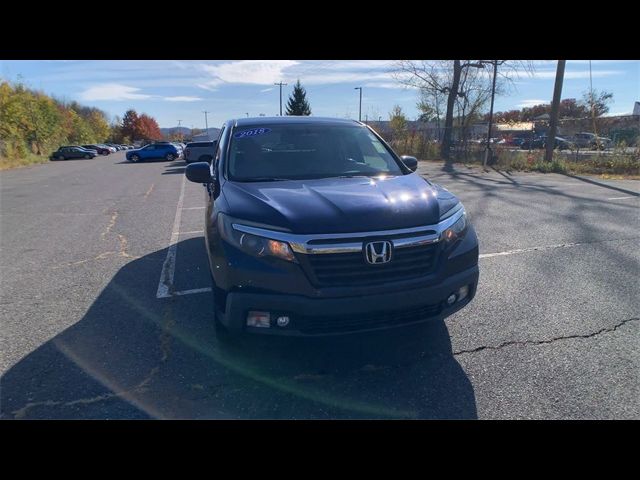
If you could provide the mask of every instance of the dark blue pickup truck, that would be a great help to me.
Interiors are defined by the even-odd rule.
[[[213,161],[192,163],[185,168],[188,180],[206,185],[205,239],[214,292],[214,318],[219,331],[228,334],[243,332],[304,336],[340,334],[394,327],[445,318],[468,304],[475,294],[479,276],[477,236],[461,203],[452,193],[415,173],[418,162],[414,157],[399,157],[377,133],[362,123],[350,120],[309,117],[258,117],[227,121],[222,128]]]

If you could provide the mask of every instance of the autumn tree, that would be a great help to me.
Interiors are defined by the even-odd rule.
[[[140,119],[137,113],[134,109],[131,109],[126,111],[123,117],[120,129],[120,134],[124,137],[128,137],[132,139],[140,139]]]
[[[161,140],[163,137],[158,124],[156,120],[148,115],[143,113],[138,117],[139,125],[138,138],[148,141]]]

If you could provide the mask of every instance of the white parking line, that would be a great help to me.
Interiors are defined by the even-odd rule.
[[[198,206],[200,207],[187,207],[181,208],[184,210],[192,210],[203,209],[206,207],[202,206]]]
[[[183,175],[181,189],[175,216],[174,223],[170,240],[166,258],[163,264],[162,271],[156,295],[157,298],[167,298],[172,296],[172,292],[175,269],[175,262],[177,250],[177,244],[179,236],[179,231],[186,181],[186,177]]]
[[[640,198],[640,197],[632,196],[626,196],[624,197],[615,197],[607,198],[607,200],[620,200],[636,198]]]
[[[188,290],[180,291],[173,292],[173,295],[179,296],[184,295],[194,294],[201,293],[209,292],[213,291],[211,287],[206,287],[204,288],[192,289]]]
[[[203,230],[196,230],[192,231],[182,231],[178,233],[181,234],[185,234],[183,235],[190,234],[202,234],[203,232]]]

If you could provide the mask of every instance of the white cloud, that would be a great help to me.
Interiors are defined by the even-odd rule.
[[[200,64],[200,68],[213,77],[212,79],[203,84],[197,85],[202,88],[209,87],[215,87],[224,83],[268,85],[281,80],[283,77],[283,70],[298,64],[299,62],[288,60],[276,60],[272,61],[258,60],[247,60],[224,63],[216,65]]]
[[[598,78],[622,75],[626,72],[619,70],[592,70],[592,78]],[[564,75],[564,79],[588,79],[590,75],[589,70],[583,71],[565,71]],[[543,70],[534,72],[532,76],[535,78],[546,79],[555,79],[556,75],[556,69],[552,70]]]
[[[201,97],[189,96],[174,96],[170,97],[164,97],[165,102],[166,101],[177,102],[191,102],[203,100]]]
[[[372,88],[397,89],[418,89],[418,87],[405,85],[399,82],[382,82],[378,83],[366,83],[362,86]]]
[[[209,91],[216,92],[218,89],[212,86],[206,84],[200,83],[195,85],[198,87]]]
[[[551,103],[547,100],[537,99],[526,99],[516,105],[521,108],[529,108],[538,105],[544,104],[548,104]]]
[[[108,83],[106,84],[101,84],[90,87],[81,92],[79,96],[80,99],[86,101],[94,101],[105,100],[110,101],[137,100],[148,99],[153,96],[140,93],[139,94],[140,88],[133,87],[125,85],[113,83]]]

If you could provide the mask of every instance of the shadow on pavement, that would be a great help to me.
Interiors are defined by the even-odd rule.
[[[174,162],[167,165],[165,171],[161,174],[165,175],[172,174],[184,174],[184,173],[186,169],[186,164],[183,160],[178,162]]]
[[[233,343],[218,341],[211,317],[213,302],[210,292],[162,299],[155,298],[160,269],[166,255],[165,249],[132,261],[121,268],[79,321],[17,362],[0,380],[0,416],[5,419],[22,418],[184,418],[476,418],[475,396],[471,383],[453,356],[447,328],[443,322],[392,331],[319,339],[299,339],[268,337],[247,337]],[[190,249],[204,249],[202,237],[178,243],[178,256]]]
[[[608,184],[596,181],[590,178],[583,177],[567,173],[562,174],[568,177],[601,187],[617,191],[633,196],[640,196],[640,193],[630,190],[625,189]]]

